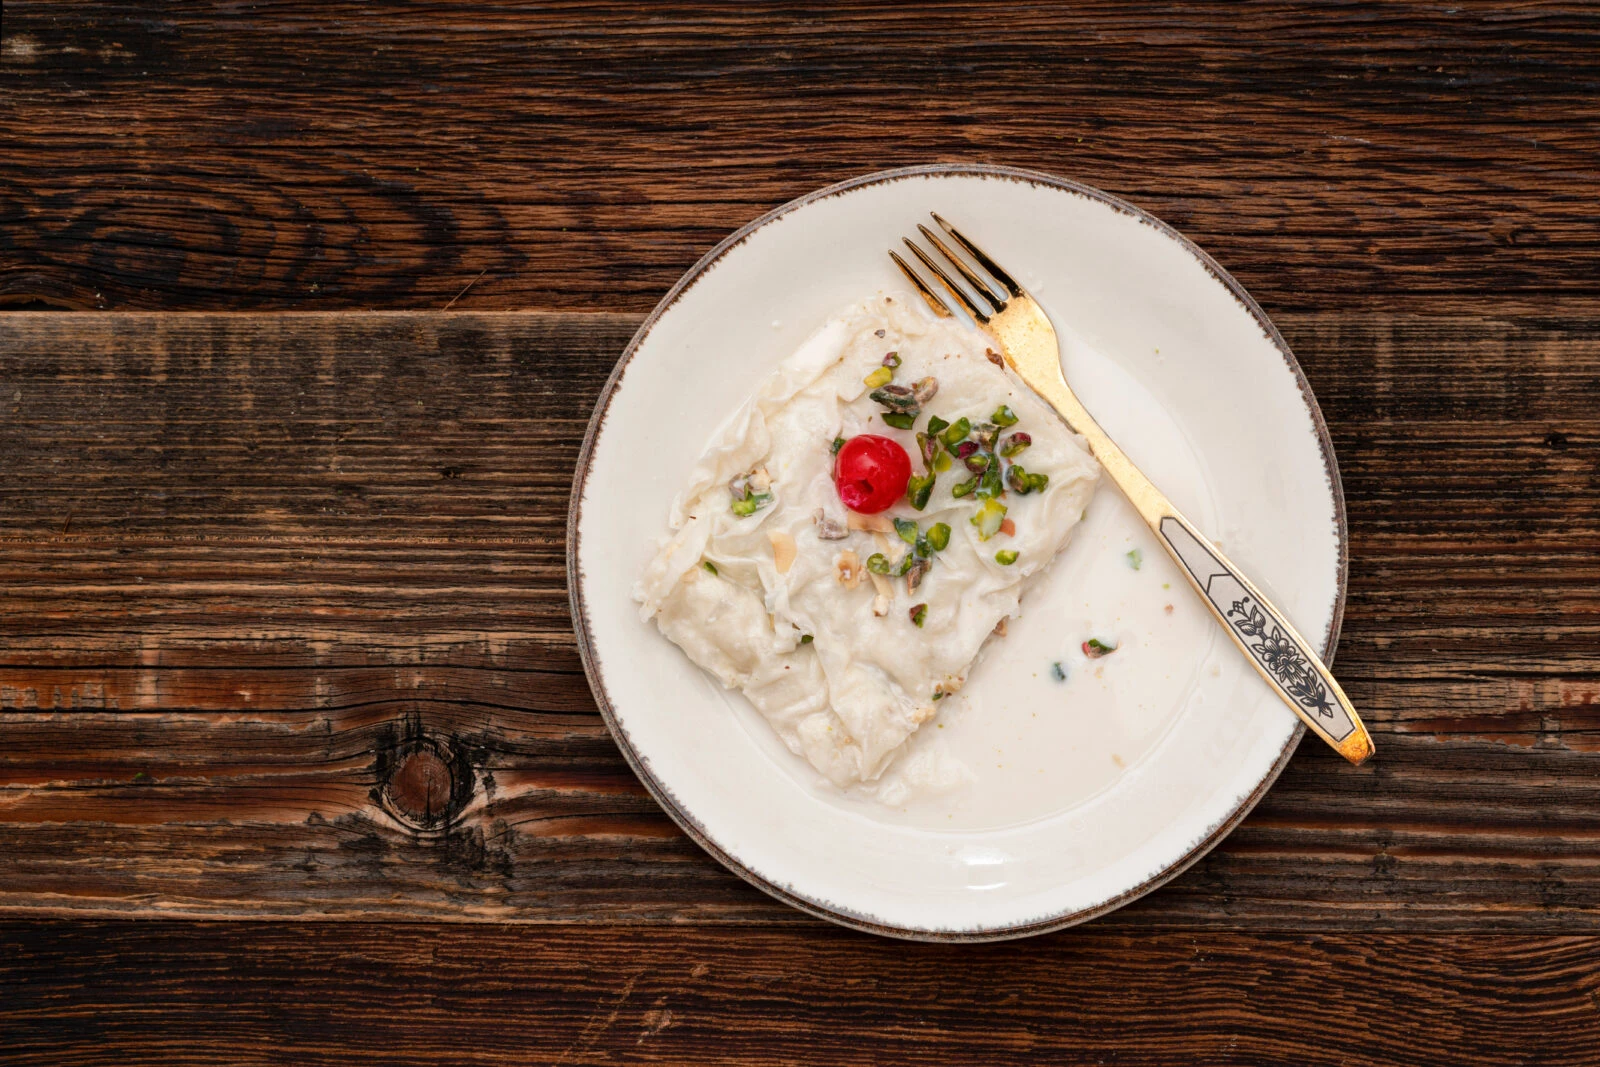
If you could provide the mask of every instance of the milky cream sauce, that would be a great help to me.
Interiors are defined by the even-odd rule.
[[[1022,603],[1022,616],[1009,621],[1007,636],[989,640],[963,691],[941,702],[938,716],[914,737],[910,749],[879,783],[867,789],[839,790],[783,746],[760,716],[739,696],[712,686],[779,772],[797,778],[821,801],[865,818],[924,829],[975,830],[1017,825],[1070,810],[1108,788],[1149,752],[1187,707],[1206,698],[1198,683],[1202,675],[1239,674],[1239,656],[1157,541],[1109,479],[1103,479],[1072,541]],[[1064,361],[1075,391],[1115,439],[1203,530],[1217,528],[1216,508],[1202,461],[1181,428],[1147,388],[1083,339],[1063,330]],[[918,784],[918,767],[948,767],[951,760],[966,767],[963,785],[934,789]],[[1090,637],[1118,647],[1114,653],[1092,660],[1081,649]],[[1127,553],[1140,555],[1137,569]]]

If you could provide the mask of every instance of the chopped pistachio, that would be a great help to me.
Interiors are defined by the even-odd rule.
[[[916,437],[920,454],[926,470],[932,470],[938,453],[938,442],[929,432],[917,432]]]
[[[896,532],[900,539],[908,544],[915,545],[918,535],[918,527],[915,521],[896,518],[892,520]]]
[[[865,385],[869,388],[874,389],[888,384],[893,379],[893,371],[887,367],[879,367],[865,376],[863,380]]]
[[[964,460],[977,453],[979,449],[977,442],[968,440],[960,443],[956,448],[954,452],[955,456]]]
[[[911,429],[915,423],[915,415],[906,413],[886,412],[881,416],[885,424],[898,429],[907,430]]]
[[[950,425],[946,420],[934,415],[929,418],[927,429],[930,435],[934,435],[938,434]]]
[[[1008,487],[1022,495],[1042,491],[1048,484],[1049,479],[1047,475],[1026,472],[1020,465],[1013,464],[1008,469],[1006,475],[1006,482]]]
[[[926,602],[913,606],[909,611],[910,621],[919,628],[923,627],[926,618],[927,606]]]
[[[1142,551],[1138,548],[1134,548],[1125,554],[1130,567],[1136,571],[1140,569],[1142,565]]]
[[[940,438],[947,448],[954,451],[957,445],[968,436],[971,427],[969,421],[964,417],[959,419],[939,434]]]
[[[980,540],[986,541],[995,535],[1005,517],[1007,508],[994,499],[988,499],[971,517],[971,523],[978,528],[978,535]]]
[[[772,502],[773,496],[769,493],[754,493],[743,499],[735,500],[731,506],[731,511],[736,515],[743,517],[751,515]]]
[[[917,380],[912,387],[913,394],[919,404],[926,404],[937,394],[939,386],[936,378],[929,376]]]
[[[978,478],[973,478],[963,482],[958,483],[951,487],[952,496],[956,498],[963,498],[973,493],[978,486]]]
[[[1019,419],[1008,406],[1002,404],[990,417],[990,421],[1001,427],[1013,426]]]
[[[909,573],[918,561],[914,552],[907,551],[900,559],[898,564],[892,572],[893,576],[898,577],[904,576]]]
[[[897,351],[890,351],[883,357],[882,366],[892,370],[900,367],[902,362]]]
[[[969,471],[980,474],[987,470],[992,460],[991,454],[982,452],[976,452],[964,458],[964,463]]]
[[[1009,549],[998,551],[994,557],[995,561],[1003,566],[1008,566],[1014,564],[1019,556],[1018,551]]]
[[[1053,678],[1058,682],[1065,682],[1067,678],[1066,672],[1061,661],[1054,661],[1051,665],[1051,673]]]
[[[914,509],[921,511],[927,506],[937,475],[931,474],[912,476],[907,482],[907,500]]]
[[[1097,659],[1116,651],[1119,646],[1115,644],[1108,644],[1101,641],[1097,638],[1092,638],[1082,644],[1081,649],[1085,656],[1091,659]]]
[[[712,575],[718,575],[718,570],[712,561],[707,560],[702,562],[703,568]]]
[[[803,645],[810,644],[814,641],[814,636],[810,634],[803,634],[800,639],[800,644]]]
[[[946,523],[936,523],[927,531],[926,540],[934,551],[942,551],[948,546],[951,529]]]
[[[944,472],[950,469],[952,465],[952,459],[950,455],[947,451],[940,451],[935,458],[933,466],[936,472]]]
[[[736,500],[741,500],[746,498],[750,495],[749,474],[739,474],[730,479],[728,486],[731,496]]]
[[[918,557],[915,561],[907,570],[905,576],[907,593],[914,593],[932,566],[931,561],[925,558]]]
[[[869,572],[881,575],[888,575],[891,571],[890,561],[883,553],[874,553],[866,560],[866,567]]]
[[[907,386],[887,384],[872,391],[869,395],[871,399],[892,411],[914,415],[920,412],[920,403],[913,389]]]
[[[971,428],[972,436],[982,450],[992,449],[999,432],[999,427],[991,422],[981,422]]]
[[[1022,431],[1017,431],[1008,436],[1000,445],[999,454],[1004,457],[1009,458],[1019,454],[1031,445],[1031,435]]]
[[[837,455],[847,441],[841,436],[834,439],[831,446],[831,450],[832,454]]]
[[[1004,492],[999,463],[990,466],[980,477],[976,495],[981,499],[991,499],[999,496]]]

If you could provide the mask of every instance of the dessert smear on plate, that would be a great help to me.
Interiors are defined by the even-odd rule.
[[[670,533],[634,589],[643,616],[725,687],[741,690],[787,746],[838,786],[870,792],[907,752],[909,739],[937,716],[940,700],[960,690],[986,641],[1001,639],[1025,592],[1068,541],[1092,494],[1100,471],[1076,435],[1006,369],[981,333],[951,319],[932,319],[906,297],[882,294],[833,319],[777,368],[712,441],[670,509]],[[931,758],[913,768],[920,783],[940,788],[965,780],[962,766]]]

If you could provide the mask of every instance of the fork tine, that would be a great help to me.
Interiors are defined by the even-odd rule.
[[[953,313],[948,306],[895,251],[891,250],[887,253],[902,272],[912,283],[926,302],[939,318],[953,317]]]
[[[953,251],[932,231],[924,225],[919,224],[918,229],[925,239],[953,265],[972,289],[989,302],[996,312],[1003,310],[1006,306],[1005,299],[994,293],[985,281],[969,268],[963,260]]]
[[[1024,290],[1010,275],[1005,272],[985,253],[938,214],[930,212],[933,218],[944,231],[964,248],[994,279],[998,281],[1014,296],[1023,296]]]
[[[990,316],[980,309],[973,301],[929,255],[907,238],[902,241],[919,260],[940,282],[950,295],[956,299],[978,323],[987,324]]]

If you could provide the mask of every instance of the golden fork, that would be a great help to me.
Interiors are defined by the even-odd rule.
[[[969,264],[923,224],[918,231],[992,310],[986,310],[930,256],[908,238],[904,242],[921,264],[999,347],[1007,364],[1077,432],[1087,440],[1090,451],[1130,501],[1230,636],[1276,693],[1318,735],[1354,765],[1364,762],[1374,751],[1369,732],[1325,664],[1277,608],[1145,477],[1088,413],[1067,384],[1061,367],[1059,342],[1051,322],[1031,296],[975,244],[935,213],[932,219],[1008,296],[996,293]],[[893,250],[889,255],[939,317],[953,316],[950,306]]]

